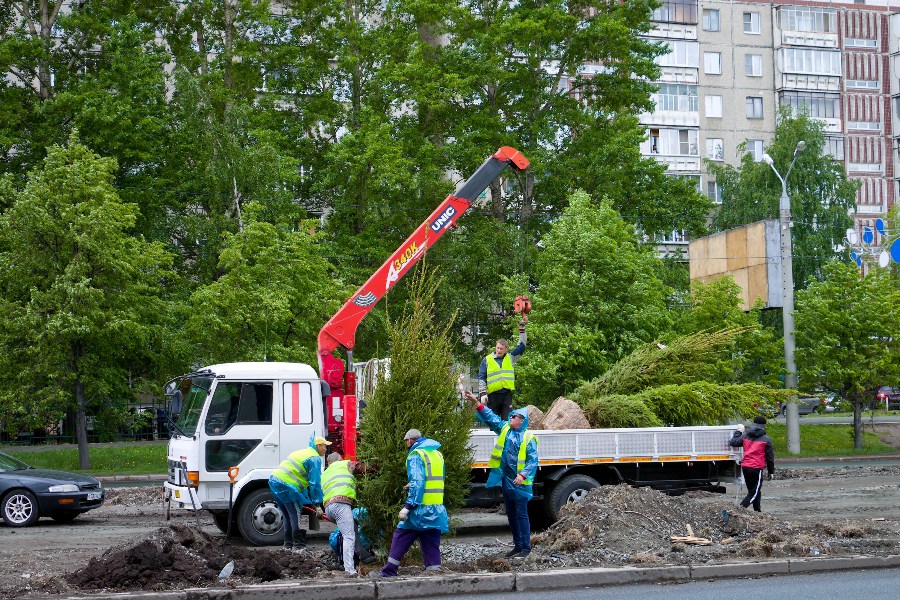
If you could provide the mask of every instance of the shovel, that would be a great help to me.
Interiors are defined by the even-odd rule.
[[[230,484],[229,489],[229,496],[228,519],[226,533],[225,543],[227,546],[230,535],[232,523],[233,499],[233,491],[235,479],[238,477],[239,471],[239,467],[233,466],[228,469],[228,475]]]

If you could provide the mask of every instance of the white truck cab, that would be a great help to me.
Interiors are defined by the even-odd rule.
[[[213,365],[175,379],[169,386],[171,415],[174,424],[168,448],[168,476],[165,485],[166,498],[177,507],[208,510],[223,533],[227,530],[230,497],[233,504],[233,522],[242,536],[253,543],[263,545],[280,543],[281,518],[268,487],[268,478],[281,461],[294,451],[308,446],[312,437],[325,435],[325,410],[321,381],[313,368],[307,364],[279,362],[242,362]],[[229,471],[230,467],[238,467],[238,474],[230,491]]]

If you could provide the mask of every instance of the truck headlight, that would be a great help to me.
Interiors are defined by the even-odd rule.
[[[64,484],[62,485],[49,486],[48,490],[49,492],[60,493],[66,493],[77,492],[81,489],[75,484]]]

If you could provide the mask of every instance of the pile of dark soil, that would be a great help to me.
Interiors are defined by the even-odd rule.
[[[651,489],[620,485],[602,487],[592,491],[580,502],[563,507],[560,520],[544,532],[533,536],[534,551],[530,559],[537,562],[553,560],[571,567],[604,564],[645,564],[700,563],[736,557],[808,556],[833,553],[832,537],[860,537],[865,533],[851,528],[806,530],[794,527],[766,514],[742,509],[726,501],[701,501],[690,495],[672,497]],[[686,536],[692,532],[695,537],[709,539],[710,545],[697,545],[673,542],[671,536]]]
[[[332,568],[328,553],[312,552],[297,554],[276,550],[249,549],[223,546],[223,542],[196,528],[183,525],[171,525],[155,531],[135,545],[111,548],[98,557],[92,558],[86,566],[68,575],[66,580],[71,586],[83,589],[99,589],[120,591],[135,590],[164,590],[207,585],[217,582],[222,569],[230,562],[235,562],[227,582],[256,583],[286,578],[313,577]]]

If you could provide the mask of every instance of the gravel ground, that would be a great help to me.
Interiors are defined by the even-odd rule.
[[[570,507],[553,527],[533,535],[533,552],[527,559],[510,562],[501,557],[512,545],[508,530],[495,527],[503,518],[480,519],[495,525],[442,540],[443,569],[454,573],[536,570],[584,566],[691,564],[759,560],[769,557],[863,554],[900,554],[900,466],[850,466],[834,468],[779,470],[777,479],[763,484],[763,515],[734,506],[744,491],[730,485],[725,495],[698,494],[670,497],[646,488],[608,487],[592,492],[583,502]],[[236,566],[226,585],[283,579],[333,578],[342,576],[327,546],[327,530],[313,535],[310,553],[298,556],[275,548],[255,548],[234,540],[228,546],[208,515],[201,513],[199,529],[194,513],[174,509],[168,522],[160,487],[108,489],[106,505],[67,525],[44,520],[34,527],[19,530],[0,524],[0,598],[38,597],[51,598],[97,590],[156,590],[218,585],[218,572],[232,560]],[[688,525],[695,536],[709,541],[708,545],[673,542],[672,536],[688,536]],[[414,557],[400,571],[405,575],[421,575],[421,563]],[[485,515],[466,509],[459,515],[465,523]]]

